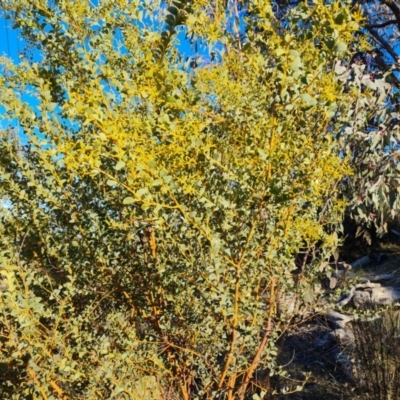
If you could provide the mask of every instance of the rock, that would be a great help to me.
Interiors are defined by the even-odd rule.
[[[353,332],[351,328],[346,327],[346,328],[337,329],[333,332],[337,341],[339,341],[340,344],[345,345],[351,344],[354,343],[355,338]]]
[[[360,283],[350,288],[349,292],[341,296],[341,297],[337,303],[338,306],[344,306],[348,304],[352,301],[353,305],[357,308],[373,308],[384,305],[391,305],[400,299],[400,287],[387,286],[383,286],[378,281],[390,280],[394,278],[393,274],[380,274],[382,275],[370,276],[360,279],[362,283]]]
[[[383,287],[379,284],[375,284],[369,283],[367,287],[361,290],[358,289],[354,291],[352,300],[355,307],[360,308],[373,307],[384,305],[391,305],[400,299],[400,288],[396,287]]]
[[[369,256],[365,256],[357,260],[351,264],[352,268],[361,267],[368,265],[372,260],[371,259]]]
[[[337,303],[337,305],[341,307],[346,305],[352,300],[356,287],[354,286],[352,287],[351,287],[349,292],[342,295]]]
[[[361,283],[370,282],[381,282],[391,280],[395,278],[394,274],[392,273],[385,273],[387,274],[382,274],[367,276],[361,277],[360,280]]]
[[[388,259],[388,255],[385,253],[380,253],[375,255],[374,256],[374,261],[377,263],[381,263],[387,260]]]
[[[331,309],[329,309],[325,314],[327,318],[331,323],[333,326],[333,330],[340,329],[345,329],[347,323],[353,321],[355,317],[351,315],[347,315]]]

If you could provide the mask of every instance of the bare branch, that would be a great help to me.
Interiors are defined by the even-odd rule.
[[[393,0],[381,0],[381,3],[386,5],[386,6],[390,8],[390,9],[393,13],[396,19],[399,30],[400,28],[400,8],[398,4]]]
[[[378,42],[379,42],[382,47],[388,52],[395,62],[397,62],[399,57],[393,49],[386,40],[382,38],[383,37],[376,32],[376,31],[371,28],[370,28],[367,26],[366,28],[373,38]]]
[[[369,28],[378,29],[386,27],[391,25],[398,24],[398,21],[394,19],[390,20],[389,20],[383,23],[377,24],[370,24],[366,26]]]

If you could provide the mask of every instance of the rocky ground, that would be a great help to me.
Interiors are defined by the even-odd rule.
[[[273,399],[313,400],[322,399],[327,400],[376,398],[372,394],[368,397],[357,379],[354,332],[355,317],[353,312],[364,313],[366,309],[378,309],[382,310],[397,304],[400,300],[400,236],[397,244],[395,240],[381,245],[377,252],[367,255],[357,254],[349,255],[350,260],[342,263],[329,279],[328,285],[335,287],[342,286],[343,294],[339,299],[335,308],[314,316],[298,325],[282,338],[280,345],[280,365],[285,365],[285,369],[289,372],[289,378],[272,378],[271,385],[281,389],[286,386],[292,388],[309,377],[303,391],[283,396],[272,396]],[[374,324],[376,330],[384,322],[387,314],[383,311],[378,315],[371,315],[369,319],[382,321]],[[400,310],[394,312],[400,315]]]

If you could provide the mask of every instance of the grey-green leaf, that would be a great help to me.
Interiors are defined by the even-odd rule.
[[[129,205],[134,203],[135,201],[136,200],[132,197],[126,197],[125,199],[124,197],[123,204],[125,205]]]
[[[116,164],[114,168],[118,171],[125,167],[125,162],[121,160],[122,161],[120,161]]]
[[[347,50],[347,46],[346,44],[342,42],[337,42],[339,43],[336,43],[334,50],[337,52],[345,52]]]

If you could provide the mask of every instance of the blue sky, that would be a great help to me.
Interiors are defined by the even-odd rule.
[[[7,20],[3,17],[0,17],[0,56],[5,56],[10,57],[14,63],[19,63],[19,53],[24,49],[24,43],[21,36],[18,32],[18,30],[12,28],[12,21]],[[181,44],[179,48],[182,54],[186,57],[194,54],[194,48],[190,45],[189,40],[185,40],[184,34],[180,34],[179,37]],[[4,129],[13,126],[19,131],[18,136],[23,144],[25,141],[24,135],[22,135],[18,128],[18,121],[12,121],[2,120],[0,123],[0,129]],[[208,57],[207,50],[200,47],[198,50],[198,54],[202,55],[206,60]],[[31,106],[35,107],[35,103],[32,103],[31,99],[27,98],[26,100]],[[0,106],[0,113],[5,111],[2,111]]]
[[[23,48],[23,43],[19,34],[17,30],[12,29],[12,22],[0,16],[0,55],[3,56],[5,55],[12,58],[14,62],[18,62],[19,57],[19,53]],[[186,56],[194,53],[194,51],[190,45],[189,40],[184,41],[184,35],[180,35],[181,44],[180,49],[182,53]],[[205,52],[203,56],[206,56]]]
[[[0,54],[10,56],[14,61],[18,61],[18,49],[22,49],[21,43],[20,43],[18,38],[17,31],[12,29],[12,22],[3,18],[0,18]]]

